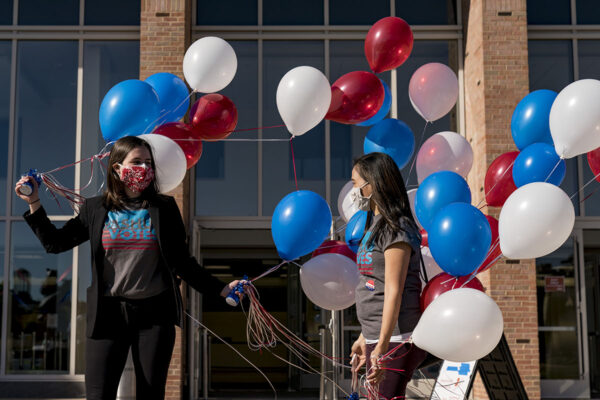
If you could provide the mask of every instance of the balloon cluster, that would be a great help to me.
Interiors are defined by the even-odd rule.
[[[158,165],[157,180],[161,192],[167,192],[174,189],[184,178],[186,171],[194,166],[202,156],[202,140],[210,141],[224,139],[234,130],[237,124],[237,110],[232,101],[225,96],[214,92],[220,91],[228,85],[234,77],[237,69],[237,59],[233,49],[225,40],[215,37],[206,37],[196,41],[187,49],[183,62],[183,72],[187,82],[194,92],[208,93],[197,100],[190,109],[190,98],[192,94],[184,81],[175,75],[164,72],[153,74],[143,81],[134,79],[123,81],[112,87],[104,97],[99,110],[99,122],[103,137],[108,142],[113,142],[124,136],[139,136],[150,142]],[[189,124],[180,121],[188,113],[189,108]]]

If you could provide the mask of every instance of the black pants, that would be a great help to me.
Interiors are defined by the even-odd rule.
[[[160,295],[145,300],[131,300],[105,297],[101,301],[99,312],[100,332],[86,341],[86,369],[85,373],[86,395],[87,400],[115,400],[119,383],[127,358],[129,350],[131,347],[136,379],[136,398],[140,400],[163,400],[168,370],[174,346],[175,334],[172,300],[172,294],[168,291]]]

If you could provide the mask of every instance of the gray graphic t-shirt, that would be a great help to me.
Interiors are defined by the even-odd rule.
[[[132,206],[132,208],[118,211],[110,211],[107,216],[103,231],[102,242],[105,253],[105,258],[103,272],[103,279],[106,286],[106,296],[119,296],[132,299],[142,299],[158,295],[169,288],[166,273],[166,269],[162,266],[160,252],[154,227],[152,226],[148,210]]]
[[[408,219],[403,217],[400,222],[402,230],[392,235],[385,233],[377,243],[373,242],[367,247],[368,242],[374,227],[381,215],[371,217],[372,220],[368,230],[362,240],[357,255],[357,262],[360,274],[360,280],[355,292],[356,298],[357,317],[361,325],[363,335],[366,339],[371,341],[379,339],[383,313],[385,277],[385,266],[384,251],[393,244],[404,242],[410,245],[412,249],[407,275],[403,291],[400,311],[397,325],[394,329],[392,336],[398,336],[402,334],[412,332],[419,320],[421,314],[420,307],[421,280],[419,276],[420,272],[420,251],[421,235]]]

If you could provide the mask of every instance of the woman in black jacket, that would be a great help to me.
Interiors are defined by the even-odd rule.
[[[103,195],[85,200],[76,216],[59,229],[52,224],[41,205],[35,180],[30,177],[22,178],[16,185],[16,194],[30,205],[24,217],[48,253],[61,253],[90,239],[92,256],[92,282],[87,291],[86,393],[88,400],[114,400],[128,353],[131,347],[136,376],[137,399],[163,399],[168,369],[173,349],[175,336],[175,324],[181,326],[183,318],[182,299],[179,284],[181,278],[194,288],[204,294],[226,296],[239,281],[234,281],[226,285],[202,268],[189,253],[184,225],[178,208],[173,197],[158,194],[154,173],[156,169],[150,145],[138,137],[123,137],[115,143],[110,153],[107,189]],[[28,179],[35,188],[29,197],[21,194],[19,189]]]

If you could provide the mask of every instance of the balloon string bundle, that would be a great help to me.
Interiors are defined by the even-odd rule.
[[[105,158],[111,153],[101,151],[101,152],[91,157],[74,162],[54,169],[46,172],[42,172],[37,174],[40,180],[45,184],[47,189],[56,201],[59,207],[61,206],[56,195],[63,197],[66,199],[73,210],[77,210],[77,207],[84,203],[85,198],[77,192],[79,192],[89,187],[93,181],[94,175],[94,162],[97,160],[101,167],[102,174],[104,175],[104,170],[105,166],[102,161]],[[91,170],[89,182],[81,188],[77,189],[70,189],[61,184],[54,175],[54,173],[87,161],[90,161],[90,168]]]
[[[296,188],[296,191],[298,191],[298,183],[296,170],[296,166],[294,153],[293,144],[293,140],[294,136],[292,135],[290,139],[289,139],[291,150],[293,167],[295,184]]]
[[[400,343],[378,358],[367,371],[367,373],[361,378],[362,386],[366,392],[367,399],[377,400],[381,399],[388,400],[396,400],[405,399],[405,396],[395,396],[389,399],[380,393],[379,390],[378,384],[374,385],[368,381],[367,377],[377,369],[383,370],[387,373],[404,373],[405,370],[396,368],[386,367],[386,363],[404,358],[408,355],[412,347],[412,342],[410,338],[409,340]],[[392,355],[405,346],[408,348],[401,355],[394,357]]]
[[[416,147],[418,150],[421,146],[429,121],[426,121],[423,129],[419,139],[418,144]],[[411,163],[411,166],[406,180],[408,185],[412,171],[416,162],[418,153],[417,155],[416,153]]]

